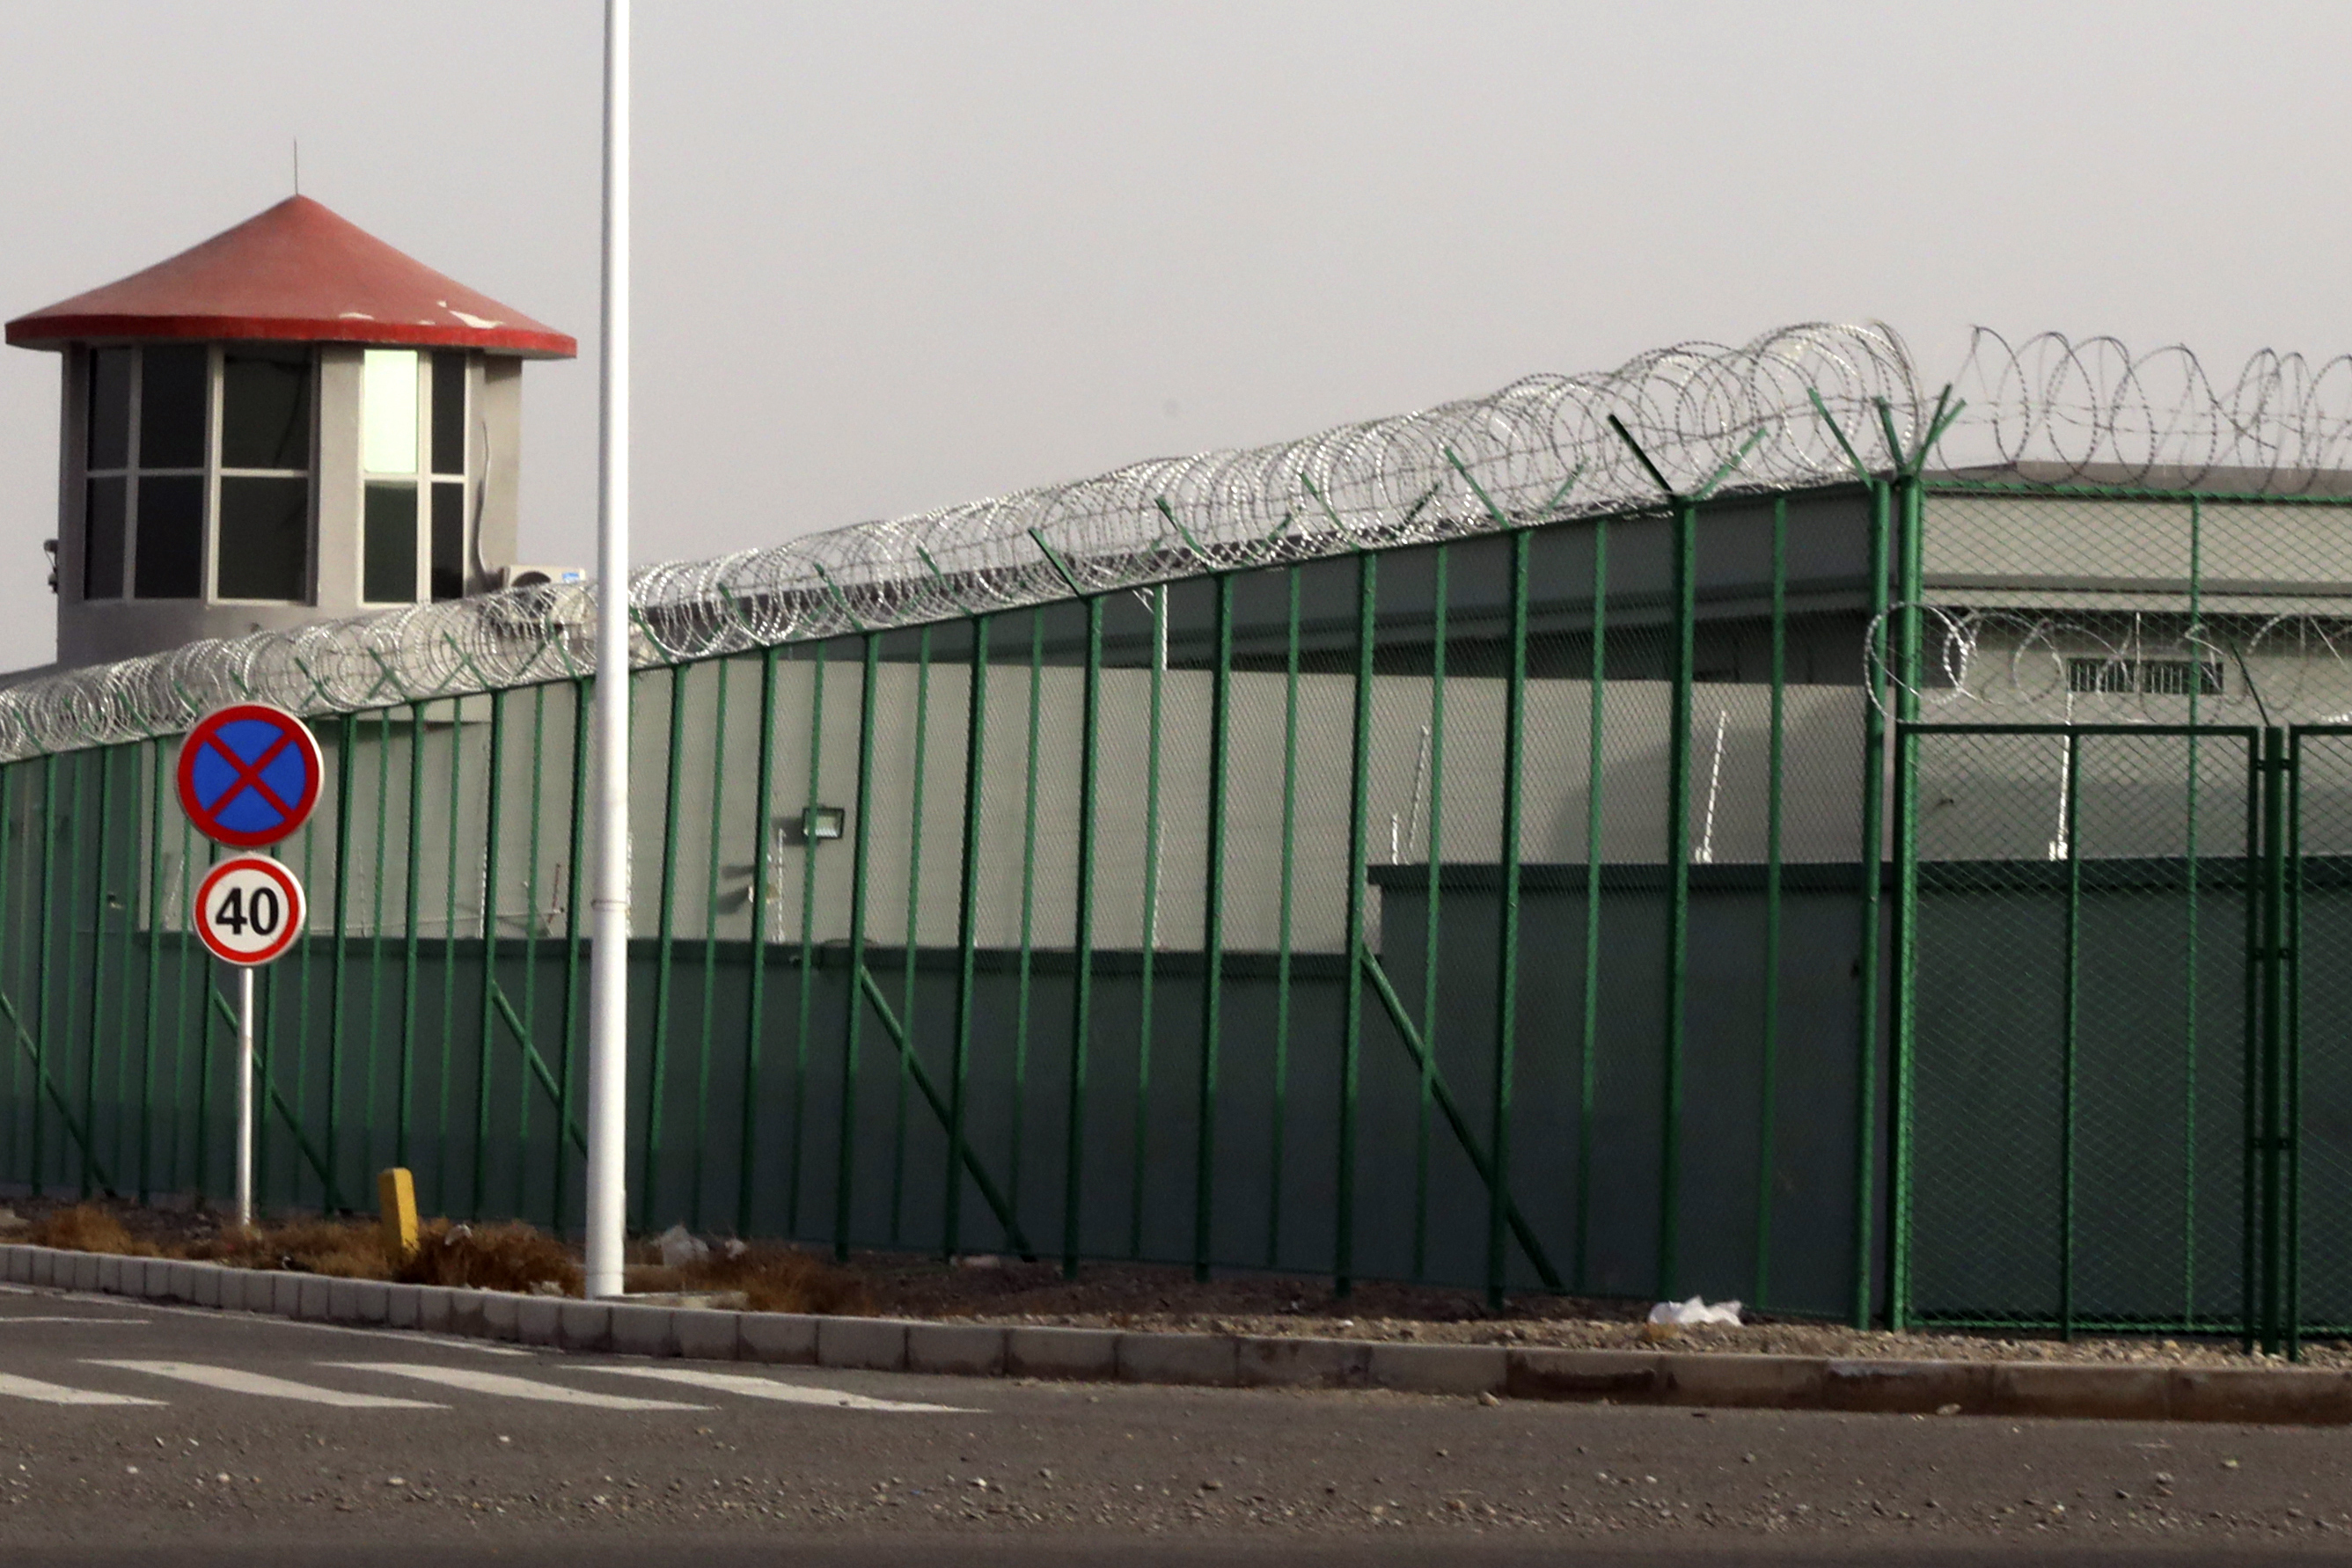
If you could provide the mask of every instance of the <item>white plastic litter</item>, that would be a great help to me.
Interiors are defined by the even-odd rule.
[[[1648,1322],[1679,1327],[1706,1325],[1739,1326],[1742,1303],[1735,1299],[1712,1306],[1695,1296],[1683,1302],[1661,1302],[1653,1307],[1648,1316]]]
[[[674,1226],[656,1238],[656,1247],[662,1262],[667,1267],[676,1268],[706,1259],[709,1253],[709,1244],[691,1234],[681,1223]]]

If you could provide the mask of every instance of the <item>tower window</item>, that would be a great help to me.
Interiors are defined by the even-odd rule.
[[[364,355],[362,383],[362,450],[365,479],[361,597],[374,604],[414,603],[423,592],[436,601],[462,597],[467,589],[467,356],[462,353],[421,353],[413,350],[370,349]]]
[[[258,346],[169,343],[94,350],[89,357],[82,587],[86,600],[149,599],[299,600],[309,596],[312,369],[308,351]]]

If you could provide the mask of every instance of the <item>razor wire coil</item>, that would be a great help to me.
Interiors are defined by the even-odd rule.
[[[1165,581],[1642,508],[1661,501],[1656,478],[1611,426],[1612,416],[1677,490],[1721,479],[1717,493],[1759,493],[1852,479],[1855,452],[1915,442],[1932,412],[1902,338],[1885,324],[1810,324],[1779,330],[1738,347],[1692,342],[1647,353],[1608,373],[1528,377],[1494,394],[1271,446],[1145,461],[1077,481],[805,536],[772,548],[639,568],[630,574],[633,668],[1036,605]],[[596,584],[541,584],[233,638],[45,676],[0,691],[0,759],[175,734],[224,701],[260,699],[313,717],[445,699],[593,672]],[[2113,340],[2035,336],[2017,345],[1980,330],[1954,387],[1966,403],[1928,458],[1941,467],[2013,473],[2037,482],[2196,483],[2225,468],[2253,476],[2249,487],[2289,493],[2345,459],[2352,434],[2352,356],[2313,367],[2298,355],[2259,354],[2224,392],[2179,348],[2135,358]]]

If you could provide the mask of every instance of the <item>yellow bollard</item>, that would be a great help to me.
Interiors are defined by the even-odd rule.
[[[408,1169],[395,1167],[380,1172],[378,1184],[383,1239],[388,1256],[395,1268],[404,1264],[417,1250],[419,1230],[412,1173]]]

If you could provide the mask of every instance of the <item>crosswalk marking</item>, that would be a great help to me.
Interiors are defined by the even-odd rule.
[[[145,1373],[225,1391],[346,1408],[447,1409],[446,1405],[382,1395],[348,1393],[235,1369],[188,1363],[121,1360],[89,1360],[87,1364]]]
[[[405,1363],[318,1363],[336,1368],[411,1377],[453,1388],[514,1398],[617,1410],[656,1411],[698,1411],[710,1409],[709,1405],[598,1394],[505,1374],[479,1372],[472,1369]]]
[[[162,1405],[167,1402],[128,1395],[74,1388],[10,1373],[0,1373],[0,1395],[62,1405]]]
[[[827,1388],[791,1384],[759,1376],[688,1368],[607,1365],[592,1365],[589,1370],[665,1381],[774,1401],[873,1412],[976,1414],[968,1408],[931,1404],[882,1400]]]

